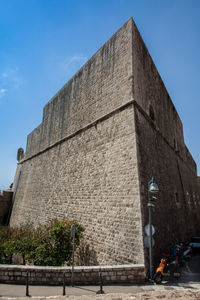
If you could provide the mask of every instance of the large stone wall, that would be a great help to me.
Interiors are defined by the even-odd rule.
[[[76,132],[82,128],[95,121],[122,105],[128,103],[132,98],[132,55],[132,46],[131,42],[132,36],[132,22],[130,19],[119,31],[114,34],[111,38],[74,76],[44,107],[42,124],[37,127],[28,137],[26,153],[26,157],[38,152],[53,144],[59,140],[67,136]]]
[[[154,176],[158,185],[160,190],[153,212],[153,222],[156,232],[154,237],[156,244],[154,248],[154,257],[160,258],[160,250],[178,241],[190,239],[193,234],[197,233],[199,227],[200,201],[200,190],[197,181],[196,165],[184,142],[182,124],[180,119],[157,70],[135,25],[133,23],[133,91],[135,102],[135,119],[136,125],[138,162],[140,183],[142,213],[143,219],[143,228],[148,222],[147,198],[148,182]]]
[[[91,264],[144,263],[139,186],[137,166],[137,160],[132,92],[132,42],[132,20],[129,20],[89,61],[61,90],[45,107],[42,124],[31,133],[28,138],[26,155],[16,193],[14,206],[10,225],[31,222],[37,225],[55,217],[62,218],[75,219],[86,227],[84,248],[88,250],[84,263]]]
[[[136,27],[133,22],[133,94],[136,101],[146,114],[155,119],[153,121],[156,127],[160,131],[171,147],[175,149],[188,165],[196,175],[196,165],[185,145],[184,140],[182,123],[161,78],[143,41]]]
[[[86,227],[87,242],[90,247],[90,264],[130,262],[138,263],[143,261],[139,196],[135,139],[134,138],[134,123],[133,104],[121,111],[117,111],[107,119],[95,125],[44,153],[25,162],[17,193],[11,221],[11,225],[32,221],[35,225],[46,222],[55,217],[61,218],[76,219]]]
[[[165,246],[174,239],[185,239],[190,237],[199,226],[197,217],[200,211],[199,202],[199,186],[197,182],[196,165],[184,143],[182,123],[148,52],[132,19],[130,19],[80,70],[50,101],[44,108],[42,123],[28,136],[26,153],[25,157],[20,163],[15,199],[10,225],[31,222],[36,226],[53,218],[61,218],[75,219],[86,227],[85,243],[80,251],[83,255],[80,263],[87,265],[136,263],[143,264],[145,254],[143,248],[144,227],[147,223],[147,185],[152,176],[156,178],[160,191],[153,216],[153,220],[156,230],[154,255],[158,254],[160,248]],[[185,226],[185,217],[189,217],[187,226]]]
[[[147,197],[148,181],[154,176],[160,190],[155,201],[155,207],[152,211],[153,224],[156,232],[154,236],[155,242],[154,253],[154,257],[159,259],[161,250],[181,241],[190,240],[191,236],[198,232],[199,228],[200,199],[199,189],[197,185],[197,178],[182,158],[166,141],[162,135],[136,107],[136,121],[138,129],[137,132],[139,165],[139,169],[141,189],[141,202],[143,214],[143,228],[148,222]]]

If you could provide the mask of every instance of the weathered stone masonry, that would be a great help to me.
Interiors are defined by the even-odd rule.
[[[130,19],[113,36],[47,104],[44,108],[42,123],[28,136],[26,154],[24,159],[20,161],[18,172],[21,167],[20,178],[16,188],[15,201],[10,224],[14,225],[30,221],[37,225],[55,217],[62,218],[76,219],[86,227],[85,240],[85,258],[82,257],[82,263],[91,265],[104,264],[123,264],[127,263],[144,264],[146,253],[143,246],[143,229],[147,222],[147,183],[154,174],[160,189],[159,197],[153,216],[156,233],[155,237],[157,246],[154,250],[155,256],[161,246],[165,247],[171,238],[188,238],[198,229],[200,208],[199,203],[199,186],[197,182],[196,165],[184,143],[182,124],[172,102],[132,19]],[[183,223],[187,214],[188,220],[187,226]]]
[[[144,269],[144,265],[124,265],[100,266],[88,266],[76,267],[74,271],[74,284],[99,284],[99,271],[101,271],[104,284],[125,283],[140,283],[144,281],[145,275]],[[26,280],[27,272],[29,272],[29,283],[32,284],[54,285],[63,284],[63,274],[65,271],[65,276],[66,284],[71,284],[71,267],[44,267],[30,266],[8,265],[0,265],[0,282],[8,283],[12,283],[16,282],[19,284],[26,284]]]

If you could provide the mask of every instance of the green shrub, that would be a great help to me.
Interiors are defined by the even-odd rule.
[[[12,259],[12,255],[13,253],[12,251],[8,251],[9,246],[11,242],[11,237],[12,231],[9,227],[5,226],[1,226],[0,229],[0,263],[2,264],[6,263],[10,263]]]
[[[7,254],[9,251],[16,255],[21,256],[23,259],[23,264],[25,264],[25,261],[27,257],[27,254],[35,250],[37,246],[37,245],[34,238],[35,236],[35,230],[34,230],[32,225],[29,224],[24,226],[18,227],[16,227],[12,229],[11,237],[8,245],[6,250]]]
[[[5,229],[5,227],[2,232],[0,228],[0,241],[3,241],[0,251],[2,258],[7,257],[12,257],[13,254],[15,254],[23,257],[23,262],[27,261],[35,265],[52,266],[60,266],[65,263],[69,263],[71,258],[72,252],[72,239],[70,233],[71,225],[76,224],[75,247],[79,245],[84,229],[82,226],[75,221],[60,221],[56,219],[49,224],[40,226],[36,229],[33,229],[33,226],[29,225],[24,226],[19,228],[9,229],[10,228]],[[3,264],[3,258],[2,261]]]
[[[27,256],[28,260],[33,262],[36,265],[42,265],[46,266],[50,265],[55,266],[63,265],[65,262],[69,262],[71,258],[72,250],[72,240],[70,234],[71,225],[74,224],[76,225],[75,245],[78,246],[81,237],[84,230],[82,226],[75,221],[58,221],[57,219],[52,221],[49,225],[45,225],[39,228],[36,235],[38,239],[37,243],[38,245],[34,252],[32,252]]]

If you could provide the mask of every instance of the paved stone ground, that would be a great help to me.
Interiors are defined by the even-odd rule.
[[[111,300],[150,299],[196,299],[200,300],[200,255],[195,255],[186,265],[183,269],[181,278],[179,280],[175,279],[171,279],[162,283],[161,285],[157,285],[149,283],[142,285],[109,285],[103,287],[104,295],[96,295],[96,293],[99,289],[99,286],[80,286],[70,287],[66,286],[66,296],[61,296],[63,292],[63,288],[60,286],[29,286],[29,293],[32,297],[36,297],[43,300],[47,298],[49,300],[53,299],[57,300],[62,299],[99,299]],[[16,285],[0,284],[0,299],[7,299],[11,296],[13,300],[22,297],[21,300],[24,298],[26,291],[26,287],[23,285]]]
[[[73,300],[75,299],[80,300],[132,300],[134,299],[141,300],[168,299],[175,299],[180,298],[178,299],[186,300],[195,299],[200,300],[200,289],[179,289],[169,290],[161,289],[159,290],[147,291],[139,292],[138,290],[135,292],[128,293],[126,289],[126,293],[121,292],[109,293],[103,295],[99,295],[93,294],[87,295],[84,293],[81,295],[59,296],[47,296],[33,297],[33,299],[42,300],[68,300],[66,299]],[[29,297],[18,297],[14,296],[16,297],[1,297],[0,299],[5,300],[11,299],[13,300],[17,299],[24,300],[28,298]]]

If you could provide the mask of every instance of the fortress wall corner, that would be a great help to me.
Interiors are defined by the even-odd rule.
[[[44,107],[42,124],[28,136],[26,156],[21,163],[22,167],[10,224],[14,225],[31,221],[36,226],[56,217],[61,218],[75,219],[85,226],[85,249],[89,249],[83,264],[95,265],[100,264],[123,264],[128,263],[143,264],[146,253],[143,243],[145,226],[148,222],[147,211],[147,190],[149,181],[154,175],[160,190],[153,213],[153,223],[156,229],[154,255],[159,257],[159,250],[174,239],[188,239],[198,227],[198,217],[200,212],[199,197],[199,187],[197,183],[196,165],[184,142],[182,123],[158,72],[132,19],[127,22],[111,38]],[[187,218],[188,224],[184,226]]]
[[[154,237],[156,242],[154,249],[154,256],[160,257],[160,249],[167,247],[172,242],[190,239],[199,227],[200,204],[199,203],[200,195],[197,183],[196,165],[184,142],[182,123],[158,72],[144,43],[135,25],[133,23],[133,93],[135,101],[135,116],[139,178],[140,182],[143,229],[148,222],[147,199],[148,184],[149,180],[154,176],[160,191],[155,202],[155,207],[153,210],[153,222],[156,232]]]
[[[186,160],[184,139],[183,134],[183,128],[182,123],[180,119],[172,101],[169,95],[153,61],[139,32],[134,24],[133,31],[133,72],[134,84],[133,90],[134,98],[139,105],[142,109],[151,119],[156,125],[164,137],[172,147],[179,151],[180,155]],[[195,168],[195,164],[191,162],[191,168]]]

